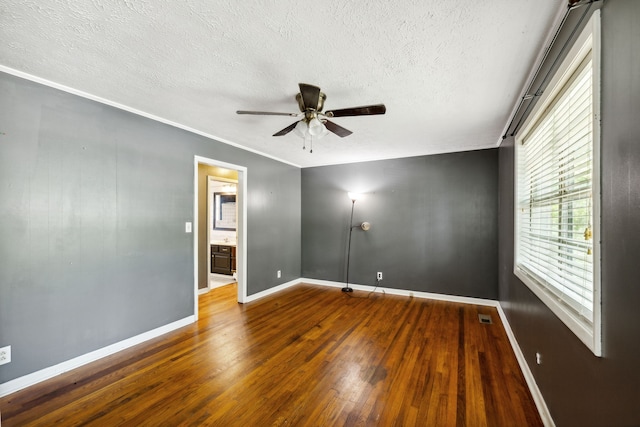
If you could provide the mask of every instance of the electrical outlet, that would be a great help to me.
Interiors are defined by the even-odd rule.
[[[381,272],[377,272],[377,280],[379,281],[383,280],[383,273]]]
[[[541,353],[537,352],[536,353],[536,363],[539,365],[543,364],[542,363],[542,357]]]
[[[281,278],[281,270],[277,270],[277,278]]]
[[[0,348],[0,365],[6,364],[10,362],[11,362],[11,346],[8,346]]]

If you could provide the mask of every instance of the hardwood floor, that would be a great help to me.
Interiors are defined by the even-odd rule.
[[[509,343],[497,312],[494,308],[355,291],[351,296],[336,289],[302,284],[243,306],[235,302],[235,285],[218,288],[200,297],[200,320],[194,324],[0,399],[3,426],[91,425],[96,426],[369,426],[542,426],[541,421]],[[478,314],[490,314],[493,324],[480,324]]]

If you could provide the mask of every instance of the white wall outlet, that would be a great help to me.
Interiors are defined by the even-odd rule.
[[[10,362],[11,362],[11,346],[8,346],[0,348],[0,365],[6,364]]]
[[[381,272],[377,272],[377,280],[379,281],[383,280],[383,273]]]
[[[536,363],[539,365],[543,364],[542,363],[542,357],[541,353],[537,352],[536,353]]]
[[[186,222],[185,225],[185,233],[191,233],[192,231],[192,223],[190,222]]]
[[[281,270],[277,270],[277,278],[281,278]]]

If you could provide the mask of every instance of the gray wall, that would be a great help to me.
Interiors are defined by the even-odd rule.
[[[12,362],[0,367],[0,384],[191,315],[194,306],[193,235],[184,233],[184,221],[193,221],[194,154],[248,167],[248,294],[253,294],[300,276],[300,169],[166,125],[0,72],[0,346],[12,345]],[[275,269],[283,270],[283,277],[276,280]]]
[[[640,426],[640,291],[637,268],[640,250],[640,2],[636,0],[607,0],[602,7],[602,230],[602,278],[603,358],[596,358],[513,274],[513,138],[506,139],[500,149],[500,239],[499,262],[500,300],[521,348],[558,426]],[[534,358],[536,350],[543,354],[543,365],[536,365]]]
[[[497,298],[497,169],[498,151],[488,150],[310,168],[302,170],[302,271],[303,277],[341,282],[346,280],[346,254],[351,203],[346,191],[366,192],[366,198],[355,205],[354,225],[368,220],[373,226],[367,233],[358,228],[353,231],[349,282],[374,286],[376,271],[384,272],[383,287],[483,298]]]

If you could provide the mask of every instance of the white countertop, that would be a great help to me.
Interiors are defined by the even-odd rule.
[[[214,240],[213,240],[209,243],[212,245],[216,245],[233,246],[237,246],[237,242],[235,241]]]

